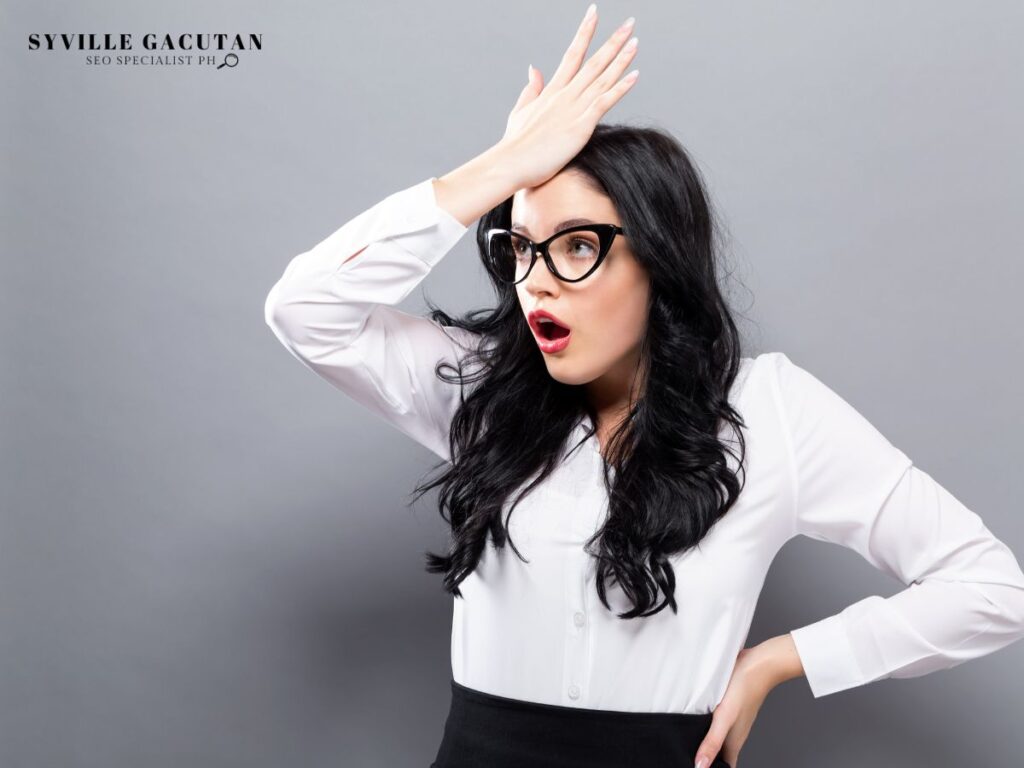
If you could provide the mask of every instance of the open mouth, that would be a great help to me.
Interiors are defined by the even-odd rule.
[[[571,330],[547,318],[539,318],[537,322],[537,326],[542,337],[547,340],[554,340],[567,337]]]

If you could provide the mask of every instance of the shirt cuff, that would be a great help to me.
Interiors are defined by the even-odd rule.
[[[802,663],[807,681],[814,697],[817,698],[862,684],[864,677],[856,661],[855,652],[845,629],[842,614],[837,614],[789,632],[793,640]]]

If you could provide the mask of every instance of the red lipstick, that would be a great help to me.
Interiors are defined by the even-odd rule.
[[[527,320],[542,352],[549,354],[559,352],[566,348],[571,337],[571,329],[554,315],[546,310],[542,309],[535,309],[528,313]]]

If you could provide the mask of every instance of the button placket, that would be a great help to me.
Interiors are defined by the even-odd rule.
[[[590,684],[590,656],[589,652],[591,628],[587,613],[586,591],[588,555],[582,547],[592,532],[589,506],[596,503],[591,490],[593,466],[592,458],[583,453],[576,456],[573,469],[573,494],[570,512],[570,536],[572,546],[565,560],[564,585],[565,645],[563,691],[569,702],[576,703],[583,701]]]
[[[566,672],[563,689],[571,701],[578,701],[582,695],[582,691],[589,688],[589,662],[587,650],[588,630],[583,609],[583,575],[585,571],[585,563],[581,557],[582,547],[579,552],[574,552],[567,562],[565,589],[566,624],[565,629],[565,667]]]

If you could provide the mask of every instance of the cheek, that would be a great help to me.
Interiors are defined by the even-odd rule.
[[[581,316],[588,318],[587,327],[587,341],[590,351],[610,359],[617,358],[641,342],[646,326],[647,316],[646,295],[641,287],[630,286],[594,295]]]

